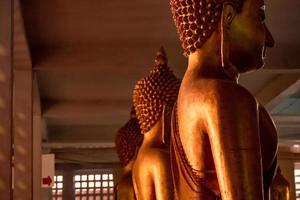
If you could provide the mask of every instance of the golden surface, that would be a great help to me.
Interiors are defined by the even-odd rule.
[[[173,199],[173,191],[172,174],[170,162],[169,140],[170,132],[170,116],[173,104],[176,101],[180,82],[169,68],[167,65],[167,59],[165,50],[161,47],[157,53],[155,61],[155,65],[147,76],[138,81],[133,92],[133,103],[139,123],[141,129],[141,133],[144,135],[143,142],[139,149],[136,157],[131,162],[132,166],[126,166],[125,173],[119,183],[118,196],[122,199],[131,198],[132,190],[132,182],[134,187],[135,197],[139,200],[146,200],[159,199],[157,200]],[[126,142],[135,142],[130,140]]]
[[[135,159],[134,158],[123,168],[122,173],[120,179],[116,187],[116,200],[134,200],[136,199],[135,196],[133,184],[132,179],[132,167]]]
[[[139,150],[133,169],[133,180],[136,196],[138,200],[151,200],[155,199],[160,200],[169,200],[173,199],[173,187],[170,160],[169,148],[164,142],[164,135],[167,133],[164,133],[164,115],[162,115],[161,120],[158,121],[148,132],[144,134],[144,139],[142,144]]]
[[[180,82],[175,76],[168,66],[167,58],[165,50],[161,47],[157,53],[155,61],[155,65],[148,75],[140,80],[136,85],[133,94],[133,99],[134,105],[141,129],[144,135],[144,139],[138,153],[133,167],[132,174],[135,193],[138,200],[153,200],[151,199],[164,200],[173,199],[174,192],[173,191],[172,174],[170,162],[170,155],[168,139],[170,135],[170,111],[177,97]]]
[[[116,188],[116,192],[115,199],[128,200],[132,200],[136,199],[135,196],[133,184],[132,179],[132,168],[140,145],[141,145],[143,138],[138,121],[136,117],[135,110],[136,109],[132,108],[130,118],[128,122],[117,131],[117,135],[115,141],[116,146],[118,155],[120,160],[123,167],[121,176]]]
[[[188,56],[188,66],[182,81],[178,97],[177,106],[173,114],[172,149],[172,165],[176,199],[184,200],[195,199],[203,199],[207,200],[219,198],[226,200],[256,200],[269,199],[268,194],[270,183],[270,179],[273,175],[276,164],[277,144],[277,137],[276,130],[271,119],[265,110],[246,89],[238,85],[238,74],[258,69],[263,66],[263,57],[265,53],[265,47],[274,45],[274,41],[264,22],[263,0],[245,0],[241,12],[237,12],[232,3],[223,3],[220,22],[211,37],[207,39],[203,46]]]
[[[189,47],[188,60],[188,66],[181,84],[177,101],[173,109],[172,120],[166,119],[164,114],[144,135],[144,141],[140,148],[132,170],[132,177],[136,198],[144,200],[161,199],[168,199],[189,200],[194,199],[213,200],[217,199],[230,200],[258,200],[269,199],[270,184],[273,178],[277,163],[277,152],[278,140],[276,130],[272,120],[267,112],[246,89],[238,84],[239,74],[259,69],[263,66],[266,47],[274,47],[274,41],[264,22],[264,2],[260,0],[245,0],[240,11],[233,1],[224,1],[221,6],[221,14],[219,22],[209,38],[204,38],[203,46],[195,48],[183,45],[185,47]],[[171,4],[176,5],[172,11],[174,16],[178,10],[176,6],[191,7],[194,0]],[[168,129],[170,120],[172,123],[170,149],[165,140],[170,131]],[[186,36],[183,30],[179,30],[183,42]],[[201,17],[204,26],[207,19]],[[207,16],[214,14],[219,15],[220,13],[207,13]],[[181,23],[179,17],[175,22]],[[203,4],[207,3],[203,0],[199,0]],[[194,45],[192,40],[188,45]],[[161,113],[151,113],[159,116]],[[208,7],[215,6],[210,3]],[[192,8],[187,12],[193,12]]]

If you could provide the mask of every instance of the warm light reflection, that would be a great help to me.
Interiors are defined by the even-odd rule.
[[[5,48],[1,43],[0,46],[0,56],[6,56],[7,54],[7,52]]]
[[[1,178],[0,181],[0,190],[6,189],[5,188],[5,184],[3,180]]]
[[[3,98],[1,96],[0,99],[0,109],[6,108],[5,107],[5,102]]]
[[[6,159],[4,154],[1,152],[0,153],[0,161],[2,161]]]
[[[17,115],[18,118],[22,120],[25,120],[26,119],[26,115],[24,113],[20,112],[18,112]]]
[[[17,169],[21,172],[25,172],[26,170],[25,171],[25,166],[23,164],[19,163],[16,165],[16,169]]]
[[[26,137],[26,133],[22,128],[18,127],[16,128],[16,132],[17,132],[19,136],[24,137]]]
[[[26,155],[26,151],[24,147],[20,145],[17,145],[16,148],[17,152],[21,154],[22,155]]]
[[[5,82],[6,81],[6,77],[4,73],[2,72],[4,71],[0,71],[0,82]]]
[[[26,190],[27,188],[27,187],[23,181],[19,180],[20,181],[17,181],[16,185],[18,185],[16,186],[22,190]]]
[[[5,130],[3,126],[0,125],[0,135],[4,135],[5,134]]]

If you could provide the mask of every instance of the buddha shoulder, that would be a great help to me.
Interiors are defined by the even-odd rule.
[[[194,103],[203,105],[207,106],[207,104],[213,106],[213,105],[218,106],[223,106],[230,105],[230,109],[240,105],[241,106],[253,105],[257,106],[257,103],[253,95],[245,88],[233,82],[229,81],[213,79],[203,79],[194,83],[187,87],[183,87],[183,88],[180,92],[180,96],[187,100],[191,98],[192,102],[187,102],[194,104]],[[185,95],[188,98],[184,98]],[[186,88],[187,92],[184,91]]]

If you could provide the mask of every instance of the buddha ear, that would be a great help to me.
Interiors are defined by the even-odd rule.
[[[225,2],[223,3],[222,12],[222,17],[221,17],[223,28],[227,28],[229,29],[233,21],[236,14],[236,10],[233,4],[229,2]]]
[[[162,126],[162,131],[161,140],[164,144],[165,142],[165,133],[166,129],[165,131],[166,126],[165,121],[165,111],[166,107],[164,104],[161,118]]]
[[[236,10],[233,4],[227,1],[223,3],[220,26],[221,32],[221,44],[220,42],[221,50],[221,60],[222,66],[226,75],[233,80],[234,80],[238,77],[239,73],[238,69],[232,64],[229,58],[229,45],[230,41],[228,33],[232,24],[233,21],[236,15]]]

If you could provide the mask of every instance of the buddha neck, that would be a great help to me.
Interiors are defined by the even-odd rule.
[[[148,132],[144,134],[143,145],[148,145],[163,144],[162,138],[163,136],[163,126],[161,120],[158,120],[158,121]]]
[[[216,39],[217,38],[215,34],[211,36],[211,38],[207,40],[205,44],[200,48],[202,49],[197,49],[194,53],[190,54],[188,58],[188,67],[184,76],[184,79],[197,79],[201,78],[208,79],[219,79],[232,81],[236,82],[238,81],[238,77],[234,77],[234,80],[227,75],[226,74],[222,66],[221,59],[220,40]]]

